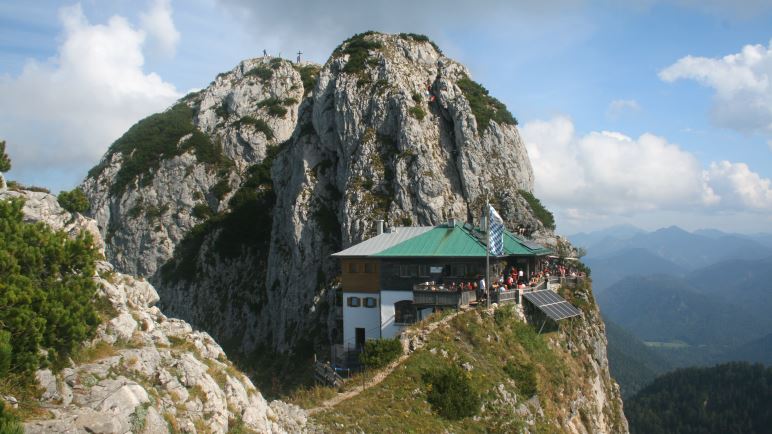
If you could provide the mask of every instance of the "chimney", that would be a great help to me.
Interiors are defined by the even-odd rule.
[[[449,217],[447,223],[447,227],[450,228],[454,228],[455,226],[455,218],[453,217]]]
[[[483,232],[487,232],[487,216],[483,213],[480,218],[480,230]]]
[[[375,221],[376,225],[376,235],[380,235],[383,234],[384,230],[384,221],[379,219]]]

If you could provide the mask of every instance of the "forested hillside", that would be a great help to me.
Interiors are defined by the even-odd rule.
[[[772,368],[744,363],[730,363],[709,368],[691,368],[678,370],[660,377],[625,403],[625,412],[629,422],[631,433],[650,434],[668,433],[695,434],[719,433],[723,434],[740,433],[746,434],[769,433],[772,428]]]
[[[608,350],[609,368],[613,377],[620,386],[623,398],[628,398],[650,383],[658,376],[671,369],[670,364],[664,359],[633,335],[612,321],[605,320],[608,343]]]

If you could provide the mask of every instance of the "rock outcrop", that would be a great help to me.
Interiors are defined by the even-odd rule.
[[[159,289],[163,309],[205,329],[231,349],[247,354],[261,347],[284,351],[317,341],[327,341],[333,330],[328,283],[339,271],[328,255],[374,234],[374,219],[385,219],[390,225],[430,225],[452,217],[473,221],[481,213],[486,191],[509,225],[526,227],[533,235],[550,236],[517,190],[532,191],[533,172],[514,119],[504,106],[471,79],[465,67],[443,55],[433,43],[419,36],[369,33],[354,36],[339,46],[324,66],[293,65],[278,59],[251,59],[219,77],[207,88],[180,101],[192,112],[191,123],[221,149],[230,163],[211,167],[187,143],[188,138],[172,136],[172,155],[161,159],[153,169],[115,187],[130,166],[124,160],[132,154],[118,152],[115,145],[83,183],[98,222],[107,239],[107,254],[119,270],[148,277]],[[241,193],[252,201],[252,210],[245,206]]]
[[[238,425],[259,432],[300,432],[306,423],[306,416],[302,409],[279,401],[267,402],[247,377],[233,366],[221,348],[207,333],[195,330],[187,322],[165,316],[155,305],[160,298],[153,286],[144,279],[137,278],[115,271],[112,264],[103,261],[98,264],[98,295],[109,307],[107,311],[112,312],[98,328],[94,339],[88,343],[77,362],[55,374],[48,370],[37,371],[36,377],[42,389],[41,403],[49,416],[25,422],[25,432],[30,433],[138,433],[201,432],[224,433]],[[25,199],[24,214],[28,222],[44,222],[54,229],[63,230],[73,236],[85,231],[94,235],[97,247],[103,246],[95,221],[63,210],[54,196],[46,193],[22,191],[0,192],[0,200],[16,197]]]

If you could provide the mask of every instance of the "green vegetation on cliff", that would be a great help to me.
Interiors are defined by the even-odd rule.
[[[6,152],[6,143],[4,140],[0,142],[0,172],[8,172],[11,168],[11,161]]]
[[[280,146],[270,147],[264,161],[249,168],[244,181],[229,202],[229,210],[210,217],[190,230],[176,247],[173,258],[163,265],[160,270],[162,279],[167,283],[192,280],[202,272],[199,262],[202,247],[207,239],[213,240],[212,248],[220,259],[233,259],[239,257],[247,249],[253,249],[257,252],[267,252],[270,245],[270,233],[272,226],[272,211],[275,199],[270,171],[272,163],[279,151]],[[205,218],[208,214],[198,207],[197,216]]]
[[[123,156],[123,162],[112,183],[111,190],[112,195],[121,195],[131,183],[139,178],[144,186],[152,182],[153,176],[162,161],[184,153],[192,149],[199,162],[218,167],[228,167],[232,163],[225,157],[219,144],[212,142],[209,136],[197,129],[193,123],[193,109],[184,103],[178,103],[167,111],[149,116],[132,126],[126,133],[113,143],[101,163],[90,170],[88,176],[93,178],[99,175],[107,166],[112,155],[119,153]],[[181,138],[190,135],[184,142],[180,143]]]
[[[553,214],[545,208],[538,198],[537,198],[531,193],[525,190],[518,190],[518,193],[524,198],[531,208],[535,216],[547,229],[554,230],[555,228],[555,222]]]
[[[772,368],[744,363],[731,363],[708,368],[688,368],[675,371],[660,377],[629,400],[625,400],[625,410],[632,434],[643,433],[648,434],[671,433],[739,434],[768,433],[772,423]]]
[[[76,212],[83,213],[89,210],[90,206],[88,199],[83,191],[78,187],[77,187],[70,191],[61,191],[57,197],[59,205],[66,210],[70,212]]]
[[[472,80],[466,75],[456,82],[468,101],[477,122],[478,130],[478,134],[482,135],[482,132],[488,128],[491,120],[501,124],[505,124],[518,125],[517,121],[502,102],[489,95],[489,91],[480,84]]]
[[[349,55],[349,59],[343,68],[343,72],[347,73],[358,74],[364,71],[365,66],[369,58],[369,51],[383,48],[380,42],[367,39],[367,36],[376,34],[376,32],[369,31],[363,33],[357,34],[348,39],[333,51],[333,57],[338,57],[344,55]]]
[[[523,411],[538,412],[529,398],[536,394],[544,417],[536,416],[536,425],[531,427],[531,432],[558,432],[562,429],[558,421],[569,417],[570,407],[569,402],[582,394],[591,397],[590,360],[594,355],[577,352],[578,341],[570,342],[580,336],[579,329],[588,325],[564,323],[557,331],[540,334],[531,326],[518,319],[512,306],[499,307],[493,314],[481,309],[474,309],[457,315],[425,337],[425,345],[414,352],[380,383],[364,391],[358,395],[314,416],[312,421],[324,429],[337,431],[390,432],[520,432],[528,423]],[[308,391],[320,400],[331,396],[325,390],[318,388]],[[607,421],[615,431],[620,419],[607,413]],[[360,381],[354,378],[345,388],[354,386]],[[581,408],[587,417],[593,410]],[[592,431],[592,426],[586,425],[587,431]],[[296,400],[310,406],[315,404]]]

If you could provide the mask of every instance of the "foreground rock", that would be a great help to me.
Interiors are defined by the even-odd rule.
[[[237,426],[264,433],[301,432],[306,422],[306,414],[299,408],[279,401],[267,402],[246,376],[233,367],[220,346],[206,333],[194,330],[187,322],[165,316],[155,305],[159,299],[157,292],[147,281],[116,272],[109,262],[99,262],[98,269],[99,296],[107,306],[103,311],[110,312],[99,327],[96,336],[72,365],[55,374],[48,370],[37,371],[36,377],[43,391],[41,401],[50,416],[40,420],[26,421],[24,430],[29,433],[136,433],[201,432],[224,433]],[[55,197],[45,193],[7,191],[0,194],[0,200],[16,197],[25,198],[24,217],[31,222],[41,221],[74,235],[82,231],[95,232],[95,222],[79,215],[72,215],[59,207]]]

